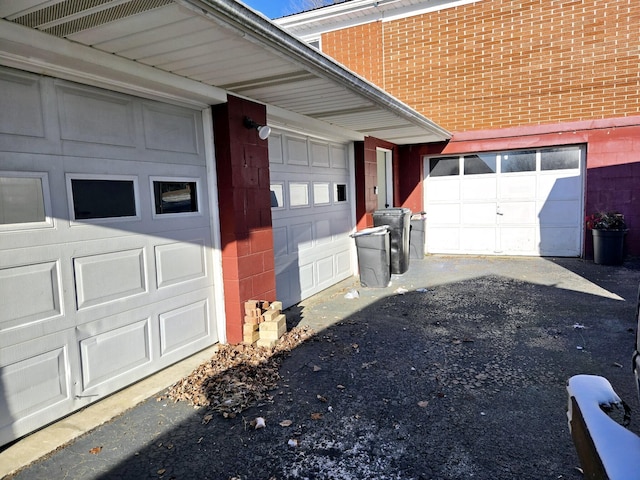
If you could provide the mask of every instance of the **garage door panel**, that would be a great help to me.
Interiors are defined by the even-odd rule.
[[[464,250],[470,252],[496,252],[496,236],[494,228],[482,228],[464,227],[461,229],[460,242],[460,247]]]
[[[145,146],[148,149],[193,154],[198,155],[200,146],[198,136],[199,112],[191,111],[171,106],[154,103],[142,103]]]
[[[105,253],[86,257],[74,258],[74,270],[76,281],[77,307],[81,309],[126,298],[132,296],[147,293],[146,264],[143,248],[125,251]]]
[[[536,240],[537,238],[537,229],[534,227],[521,228],[523,227],[513,228],[506,227],[501,229],[501,245],[500,245],[502,253],[507,254],[514,252],[533,252],[537,250]]]
[[[173,310],[159,314],[160,338],[160,350],[162,357],[199,340],[203,337],[208,336],[210,323],[208,300],[202,300],[192,304],[183,306]]]
[[[543,223],[548,226],[567,226],[568,223],[579,224],[581,220],[580,209],[580,202],[576,200],[568,200],[566,201],[549,201],[545,202],[540,210],[539,215],[540,218]]]
[[[309,290],[315,285],[315,278],[314,271],[315,263],[314,262],[303,265],[299,265],[299,272],[300,288],[302,292]]]
[[[275,225],[273,229],[274,243],[274,255],[276,258],[284,256],[289,253],[288,245],[288,234],[287,227],[275,227]]]
[[[85,331],[92,329],[86,327],[79,329],[79,335],[81,339],[79,343],[83,388],[84,392],[111,380],[115,377],[132,370],[151,361],[150,318],[144,318],[127,325],[102,332],[83,338]]]
[[[330,281],[335,275],[334,266],[335,260],[333,256],[319,260],[317,263],[317,284],[323,284]]]
[[[461,192],[460,194],[461,187],[459,179],[450,180],[452,179],[440,179],[436,182],[430,182],[429,187],[427,190],[427,201],[432,202],[452,201],[461,199]]]
[[[524,224],[536,224],[538,221],[537,205],[535,201],[526,201],[514,202],[504,201],[500,203],[500,214],[499,221],[501,225]]]
[[[69,351],[70,338],[69,333],[63,332],[16,345],[3,348],[2,362],[0,364],[0,384],[3,390],[0,405],[0,439],[6,439],[7,435],[18,435],[26,433],[36,426],[54,419],[67,408],[72,400]]]
[[[340,213],[336,218],[331,218],[331,232],[334,240],[344,239],[346,235],[350,234],[352,228],[350,222],[349,216],[349,212],[345,211]]]
[[[541,228],[539,233],[540,237],[540,255],[555,255],[559,256],[566,255],[575,255],[576,249],[580,247],[580,236],[575,228],[565,227],[556,227],[552,228]]]
[[[345,146],[331,145],[330,149],[331,155],[331,164],[332,168],[336,169],[347,170],[347,161],[348,155]]]
[[[133,98],[123,95],[86,88],[77,85],[57,84],[56,93],[59,104],[61,139],[88,143],[132,147],[136,147],[136,139]]]
[[[458,226],[452,227],[439,226],[430,230],[426,238],[428,250],[446,253],[455,252],[460,249],[460,229]]]
[[[333,235],[331,227],[331,222],[329,218],[324,220],[319,220],[315,222],[315,235],[316,245],[324,245],[332,243],[333,239]]]
[[[461,217],[463,224],[474,225],[494,225],[496,221],[496,204],[493,202],[489,203],[466,203],[461,205],[462,214]]]
[[[3,107],[0,111],[0,133],[4,134],[26,136],[37,138],[44,138],[45,134],[44,125],[44,115],[42,103],[41,89],[38,77],[15,71],[1,71],[0,76],[0,103]]]
[[[157,277],[156,283],[158,288],[162,288],[192,280],[205,277],[207,273],[206,265],[205,242],[201,237],[200,239],[192,239],[186,242],[178,242],[170,244],[158,245],[155,248],[156,273]]]
[[[309,164],[309,158],[307,146],[307,141],[305,137],[296,137],[288,135],[284,137],[284,150],[286,163],[291,165],[308,166]]]
[[[494,200],[496,199],[497,185],[497,180],[495,176],[486,177],[479,175],[478,176],[464,177],[461,188],[462,192],[462,199],[465,201],[474,201],[478,200],[483,201]]]
[[[293,253],[302,250],[313,248],[313,237],[312,230],[313,224],[309,222],[295,224],[289,227],[289,244],[288,251]]]
[[[21,265],[0,269],[0,298],[2,298],[2,308],[0,308],[0,330],[26,325],[59,316],[63,313],[62,302],[62,290],[59,261],[53,260],[40,263]]]
[[[282,141],[282,135],[274,132],[272,132],[268,140],[268,144],[269,160],[270,164],[284,164],[284,159]]]
[[[347,251],[338,252],[335,256],[336,270],[336,275],[340,276],[344,276],[344,278],[351,273],[351,254]]]
[[[508,174],[502,176],[500,179],[500,191],[499,193],[501,201],[513,199],[519,199],[536,198],[537,180],[535,176],[527,175],[529,176]]]
[[[547,175],[541,175],[539,183],[538,193],[538,197],[553,201],[556,200],[578,200],[582,197],[580,196],[581,188],[581,177],[578,175],[560,174],[555,176]]]
[[[459,224],[461,217],[461,209],[460,204],[455,203],[451,204],[432,204],[429,209],[427,220],[430,224],[435,225]]]
[[[330,167],[330,154],[329,145],[325,143],[310,141],[311,149],[312,165],[315,167]]]

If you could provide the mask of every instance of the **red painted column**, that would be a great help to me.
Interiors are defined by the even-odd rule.
[[[213,118],[220,220],[227,342],[238,343],[243,339],[244,302],[251,299],[274,301],[276,296],[274,253],[271,214],[268,145],[268,141],[259,139],[257,130],[244,127],[243,120],[246,115],[262,126],[266,123],[266,110],[264,106],[229,95],[227,104],[213,106]]]
[[[396,145],[373,137],[366,137],[364,142],[355,142],[354,146],[355,164],[356,200],[356,225],[358,230],[373,226],[373,213],[377,208],[378,199],[374,189],[377,184],[377,148],[383,148],[393,151],[394,177],[396,176],[396,165],[398,160]],[[394,202],[398,200],[398,196],[394,194]]]

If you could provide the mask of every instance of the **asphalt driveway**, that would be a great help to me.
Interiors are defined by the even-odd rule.
[[[420,261],[413,260],[407,274],[393,276],[390,288],[362,289],[356,280],[348,280],[286,312],[289,326],[310,325],[317,334],[286,355],[279,368],[280,378],[270,400],[249,409],[232,419],[180,402],[152,398],[16,474],[15,479],[63,478],[68,479],[118,478],[255,480],[286,479],[582,479],[567,426],[566,409],[566,380],[576,373],[604,375],[632,408],[631,430],[640,432],[637,396],[630,369],[635,327],[633,320],[640,265],[631,261],[620,267],[602,266],[578,259],[466,257],[429,256]],[[257,417],[264,417],[267,427],[255,430],[251,423]],[[347,299],[345,294],[358,290],[359,298]]]

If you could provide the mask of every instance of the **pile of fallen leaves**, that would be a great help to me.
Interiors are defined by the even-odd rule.
[[[219,412],[224,416],[232,418],[247,408],[274,400],[269,392],[275,388],[280,378],[279,368],[285,355],[312,336],[314,332],[307,327],[295,327],[290,331],[284,334],[273,349],[246,345],[221,345],[219,349],[208,362],[202,364],[188,376],[171,386],[166,394],[157,399],[161,400],[168,398],[175,401],[185,401],[197,407],[207,407],[211,410]]]

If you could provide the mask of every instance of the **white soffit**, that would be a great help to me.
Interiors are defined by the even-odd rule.
[[[24,0],[0,3],[0,64],[163,100],[204,106],[224,102],[228,93],[311,118],[363,136],[373,136],[398,144],[440,141],[450,138],[450,133],[406,105],[279,27],[260,14],[234,0]]]

